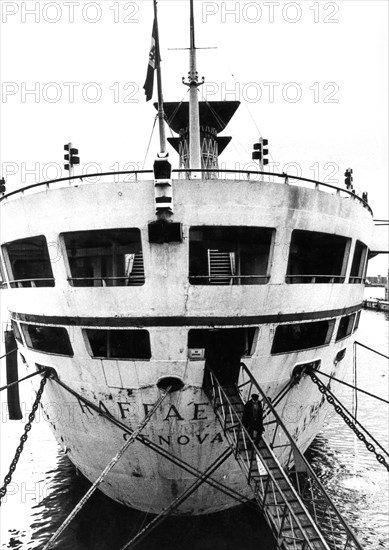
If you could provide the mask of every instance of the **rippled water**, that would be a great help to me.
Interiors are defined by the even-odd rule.
[[[372,550],[389,548],[389,475],[386,469],[378,463],[374,455],[368,451],[347,426],[339,415],[334,412],[329,419],[323,433],[316,437],[308,452],[307,456],[342,512],[357,535],[364,548]],[[365,390],[388,400],[389,387],[388,372],[388,361],[358,346],[357,351],[357,385]],[[388,405],[358,392],[357,419],[386,450],[389,446],[389,409]],[[365,310],[362,315],[360,328],[357,340],[388,355],[389,332],[389,313]],[[342,402],[352,411],[353,403],[353,391],[333,381],[332,389]],[[347,380],[353,380],[350,372]]]
[[[11,548],[23,550],[40,550],[90,486],[82,476],[77,475],[74,468],[57,446],[43,418],[38,416],[29,437],[10,486],[6,502],[1,508],[0,533],[1,548]],[[313,443],[307,455],[337,504],[367,550],[389,549],[388,529],[388,473],[356,437],[335,412],[328,420],[326,427]],[[275,545],[267,528],[253,509],[243,506],[229,511],[205,517],[167,520],[139,545],[140,550],[168,549],[207,550],[252,549],[273,550]],[[151,519],[148,515],[128,509],[114,503],[97,491],[63,535],[57,548],[64,550],[117,550]],[[358,386],[388,400],[388,361],[366,350],[358,347]],[[388,447],[388,406],[367,396],[358,394],[357,417],[386,448]],[[388,312],[363,311],[357,340],[388,354]],[[22,432],[23,422],[7,422],[2,413],[1,428],[1,478],[5,475]],[[332,388],[342,401],[351,408],[353,404],[353,392],[333,381]],[[30,406],[28,383],[23,386],[22,401]],[[348,379],[353,380],[351,371]]]

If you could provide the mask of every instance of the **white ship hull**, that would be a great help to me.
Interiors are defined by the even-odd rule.
[[[49,246],[55,287],[43,288],[13,284],[8,274],[9,291],[7,299],[11,316],[18,325],[65,327],[69,334],[73,355],[69,357],[37,350],[23,337],[18,346],[30,373],[40,366],[54,368],[61,381],[133,430],[160,396],[159,381],[165,377],[175,377],[182,381],[182,389],[171,393],[142,433],[153,442],[202,472],[228,447],[227,443],[203,388],[205,358],[188,350],[188,331],[193,330],[254,329],[255,334],[249,350],[241,357],[267,396],[274,400],[290,381],[296,365],[320,361],[319,370],[342,379],[352,358],[352,346],[356,326],[343,338],[336,337],[341,318],[355,315],[362,307],[364,284],[351,281],[352,259],[357,241],[369,246],[374,225],[369,211],[353,198],[285,184],[232,179],[228,180],[174,180],[175,220],[182,223],[183,239],[182,243],[152,244],[148,241],[147,226],[154,218],[154,180],[76,185],[11,198],[3,202],[2,239],[6,244],[29,236],[44,235]],[[219,226],[273,228],[266,284],[196,285],[188,281],[190,227]],[[69,261],[63,235],[68,232],[124,228],[140,228],[143,255],[145,282],[142,286],[72,286],[69,281]],[[42,404],[55,436],[77,468],[91,481],[95,480],[124,442],[125,434],[51,380],[47,381]],[[99,488],[112,499],[147,512],[158,513],[195,480],[193,476],[136,440]],[[292,230],[334,234],[347,238],[347,249],[341,282],[289,284],[286,279]],[[277,411],[301,449],[305,451],[326,420],[328,410],[324,399],[309,377],[303,377],[277,405]],[[145,329],[150,335],[151,357],[146,360],[128,360],[93,357],[86,343],[85,330],[97,329]],[[303,350],[275,353],[272,349],[277,325],[319,321],[329,321],[334,330],[325,344]],[[178,514],[211,513],[236,505],[236,500],[205,483],[174,512]],[[250,490],[234,458],[230,457],[211,477],[250,499]],[[344,358],[336,360],[337,353],[345,349]],[[7,266],[7,257],[3,249],[3,261]]]

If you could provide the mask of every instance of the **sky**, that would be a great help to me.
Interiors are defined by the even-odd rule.
[[[252,146],[261,135],[269,140],[271,169],[318,179],[331,184],[343,186],[345,169],[352,167],[356,192],[367,191],[375,219],[388,219],[388,3],[383,0],[342,0],[334,2],[304,0],[299,2],[208,1],[195,0],[196,39],[197,51],[199,76],[206,78],[199,94],[209,100],[240,100],[242,104],[223,134],[233,136],[233,140],[220,158],[221,167],[248,169],[253,166],[251,160]],[[158,138],[156,130],[148,146],[156,113],[151,102],[146,103],[143,88],[147,67],[153,17],[152,0],[130,2],[125,0],[13,1],[1,0],[1,97],[0,158],[1,172],[7,181],[7,191],[48,179],[63,177],[63,145],[70,141],[80,150],[80,171],[85,172],[150,168],[158,148]],[[160,0],[158,4],[164,95],[166,102],[187,99],[187,88],[181,83],[189,68],[188,51],[189,37],[189,0]],[[386,274],[388,258],[381,256],[371,261],[369,274]],[[173,166],[178,166],[177,154],[171,152]]]

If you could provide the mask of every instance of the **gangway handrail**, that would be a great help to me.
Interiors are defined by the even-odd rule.
[[[284,496],[283,491],[266,462],[262,462],[265,468],[269,477],[270,477],[285,505],[292,517],[305,540],[305,542],[312,548],[310,541],[305,532],[305,530],[287,498]],[[212,371],[209,369],[210,376],[216,381],[218,391],[221,396],[222,393],[224,399],[237,418],[238,426],[238,432],[237,445],[240,432],[249,441],[253,449],[255,448],[255,443],[248,433],[241,420],[238,416],[233,406],[220,383]],[[270,446],[263,440],[264,444],[279,468],[284,480],[288,484],[288,489],[292,491],[297,500],[304,509],[306,509],[298,494],[287,475],[279,463]],[[315,522],[307,510],[305,512],[311,523],[311,527],[315,530],[318,537],[321,541],[325,549],[330,550]],[[267,494],[265,490],[263,506],[266,499]],[[250,469],[253,458],[253,452],[252,454],[249,468]],[[250,481],[250,472],[248,478]],[[216,394],[214,398],[216,401]]]
[[[348,526],[335,504],[330,497],[313,469],[295,442],[268,398],[261,388],[248,368],[242,361],[240,365],[243,371],[247,374],[250,379],[250,383],[255,386],[256,390],[258,391],[281,428],[288,439],[294,451],[299,457],[310,476],[318,487],[325,499],[327,503],[332,509],[336,516],[351,539],[359,550],[363,550],[362,546]],[[237,385],[238,389],[248,384],[246,381],[245,383]]]
[[[321,186],[336,191],[337,194],[343,193],[360,202],[364,208],[367,208],[373,217],[373,212],[370,206],[363,198],[358,196],[355,192],[349,190],[316,180],[299,176],[295,176],[284,173],[249,170],[223,169],[217,169],[211,173],[218,174],[240,174],[244,175],[249,179],[251,175],[262,176],[271,176],[283,179],[285,184],[289,184],[292,180],[314,184],[317,190]],[[51,180],[40,182],[23,187],[5,194],[0,197],[0,202],[10,197],[19,193],[23,194],[25,191],[42,186],[49,188],[51,184],[63,182],[69,182],[81,180],[81,182],[90,178],[98,178],[110,176],[129,175],[135,175],[134,181],[138,181],[137,175],[148,174],[153,174],[153,170],[131,170],[129,171],[123,171],[101,172],[89,174],[74,175],[70,177],[59,178]],[[171,173],[176,173],[180,174],[185,173],[189,175],[192,173],[200,173],[206,175],[210,173],[209,169],[173,169]],[[211,178],[210,181],[216,180],[218,178]],[[264,183],[262,180],[258,183]]]

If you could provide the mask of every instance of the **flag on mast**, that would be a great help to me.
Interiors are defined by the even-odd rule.
[[[156,68],[157,60],[157,23],[155,18],[154,20],[152,34],[151,46],[149,56],[149,61],[147,70],[147,74],[145,83],[143,87],[145,91],[146,97],[146,102],[152,99],[154,84],[154,72]]]

